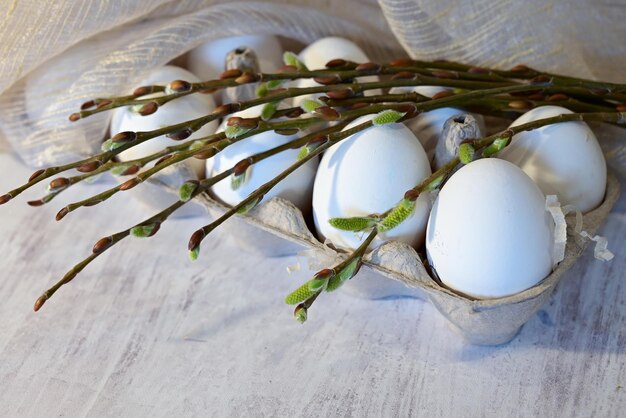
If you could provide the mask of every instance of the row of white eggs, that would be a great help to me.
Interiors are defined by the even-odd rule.
[[[429,262],[443,283],[459,292],[478,298],[500,297],[516,293],[533,286],[550,273],[552,267],[553,223],[545,207],[545,195],[556,194],[564,205],[572,205],[584,212],[599,206],[604,196],[606,177],[606,165],[597,140],[587,125],[581,122],[568,122],[518,134],[514,137],[511,145],[496,158],[475,161],[456,172],[443,187],[432,207],[429,195],[420,196],[414,214],[402,224],[379,237],[378,241],[393,239],[403,241],[417,248],[425,245]],[[431,174],[430,162],[444,122],[449,118],[462,112],[451,107],[424,113],[406,125],[396,124],[370,128],[335,145],[325,152],[317,168],[314,160],[294,172],[264,197],[282,196],[306,211],[312,203],[314,220],[318,234],[340,248],[356,248],[364,236],[332,228],[328,222],[329,218],[360,216],[383,212],[397,203],[406,191]],[[263,36],[228,39],[204,46],[189,54],[189,67],[204,79],[215,78],[221,72],[226,52],[243,45],[260,49],[259,57],[273,57],[260,62],[262,70],[274,71],[280,61],[280,45],[274,37]],[[170,103],[151,116],[141,117],[127,110],[117,110],[112,122],[112,131],[145,131],[204,115],[216,106],[209,95],[191,95]],[[296,160],[297,150],[290,150],[255,164],[242,187],[232,190],[229,178],[217,184],[211,191],[227,204],[234,205],[258,187],[284,170]],[[215,175],[251,155],[282,144],[294,138],[266,132],[230,146],[207,164],[207,176]],[[339,38],[326,38],[310,45],[299,56],[308,68],[322,68],[329,60],[339,57],[367,63],[368,57],[352,42]],[[168,66],[151,72],[142,84],[166,83],[174,79],[199,80],[194,74],[180,68]],[[159,150],[173,142],[163,136],[120,154],[122,160],[134,159]],[[571,111],[557,106],[546,106],[529,111],[514,122],[513,126]],[[441,91],[442,87],[420,86],[394,92],[416,91],[430,97]],[[192,139],[216,132],[216,122],[195,133]],[[204,174],[204,162],[196,160],[192,163],[199,176]],[[238,114],[243,117],[257,116],[261,109],[253,108]],[[367,116],[353,122],[350,127],[367,120]],[[305,81],[300,86],[314,85],[314,81]]]

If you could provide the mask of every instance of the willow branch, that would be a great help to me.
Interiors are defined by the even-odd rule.
[[[148,170],[120,185],[84,200],[70,204],[60,210],[56,219],[61,219],[69,213],[84,206],[97,204],[109,198],[120,191],[129,190],[150,177],[154,174],[171,165],[185,160],[205,150],[213,155],[232,143],[254,134],[253,131],[234,140],[225,139],[216,145],[206,146],[193,150],[185,150],[165,160]],[[472,91],[466,93],[418,102],[414,106],[417,111],[426,111],[455,104],[471,99],[486,97],[492,95],[504,94],[527,91],[547,84],[540,83],[538,84],[505,86],[488,89]],[[304,90],[307,95],[313,90],[318,91],[318,87],[312,88],[290,88],[271,96],[271,100],[266,97],[228,105],[227,106],[242,109],[248,108],[272,101],[285,99],[302,95]],[[316,121],[309,119],[300,119],[295,121],[281,122],[275,125],[271,129],[309,126]],[[378,82],[374,83],[364,83],[359,87],[369,89],[373,84],[377,88],[389,82]],[[370,113],[375,109],[383,110],[393,106],[388,104],[375,107],[365,113]],[[413,83],[415,80],[395,80],[396,82]],[[270,128],[255,130],[256,134]],[[337,86],[321,86],[326,89]],[[189,122],[194,123],[198,118]],[[358,89],[359,85],[354,87]]]
[[[131,189],[168,167],[186,160],[200,153],[205,153],[204,157],[209,158],[214,156],[228,146],[254,135],[271,130],[295,128],[302,129],[323,122],[322,118],[311,118],[307,119],[301,119],[272,123],[259,122],[258,128],[240,136],[235,138],[224,138],[215,143],[211,142],[198,148],[190,149],[188,146],[174,154],[169,158],[162,160],[153,167],[138,174],[138,175],[119,185],[77,202],[71,203],[61,209],[57,215],[57,220],[61,220],[68,214],[79,208],[87,206],[93,206],[103,202],[121,191],[126,191]],[[211,139],[218,138],[220,134],[209,137]]]
[[[306,298],[311,292],[311,296],[307,297],[303,302],[297,305],[294,311],[294,316],[301,322],[305,322],[308,315],[308,310],[318,298],[324,290],[331,291],[342,285],[346,281],[352,279],[358,272],[363,263],[363,258],[369,246],[377,236],[378,230],[374,228],[369,233],[357,249],[352,252],[349,256],[334,267],[321,270],[308,282],[303,286],[295,291],[292,295],[297,294],[302,291]],[[322,281],[319,290],[312,292],[309,286],[310,283],[315,281]],[[337,284],[332,284],[333,281],[337,281]]]
[[[213,177],[199,181],[188,199],[178,201],[163,210],[157,214],[132,227],[101,239],[95,244],[92,253],[66,273],[64,277],[53,286],[44,292],[37,300],[35,304],[35,311],[38,311],[49,298],[60,288],[74,279],[81,271],[101,254],[131,234],[132,228],[143,226],[150,226],[152,231],[149,236],[153,236],[158,230],[163,222],[167,220],[171,214],[175,212],[192,199],[207,191],[215,184],[233,174],[236,164],[230,168]],[[328,128],[309,134],[263,152],[254,155],[246,159],[251,166],[270,157],[291,148],[302,146],[313,140],[320,135],[326,135],[341,130],[351,120],[346,120]]]
[[[556,92],[561,92],[565,89],[588,98],[617,100],[626,103],[626,85],[617,83],[601,82],[537,71],[525,66],[517,66],[508,71],[472,66],[453,62],[439,61],[430,62],[406,59],[393,61],[382,65],[371,63],[356,64],[341,60],[332,60],[327,66],[332,64],[332,68],[316,70],[300,70],[287,66],[282,73],[243,73],[238,70],[229,70],[222,74],[221,79],[195,83],[190,83],[179,80],[172,82],[167,88],[163,86],[147,86],[139,88],[140,92],[169,91],[171,93],[155,98],[140,99],[140,95],[125,96],[107,99],[98,99],[86,102],[81,111],[72,115],[70,119],[75,120],[122,106],[146,106],[157,107],[175,99],[197,92],[212,92],[220,89],[264,81],[285,81],[310,78],[330,81],[334,79],[338,81],[347,80],[369,75],[390,75],[411,74],[419,79],[422,85],[436,85],[467,88],[492,88],[501,85],[519,84],[520,80],[540,79],[552,82],[556,87]]]

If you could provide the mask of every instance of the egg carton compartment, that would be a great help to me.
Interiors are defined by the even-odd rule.
[[[493,299],[475,300],[456,293],[446,288],[431,277],[419,254],[407,244],[392,241],[384,243],[365,257],[363,266],[357,275],[340,289],[360,297],[375,299],[401,295],[429,301],[450,321],[451,327],[470,343],[480,345],[497,345],[510,341],[527,321],[544,305],[560,280],[581,254],[589,242],[574,231],[575,215],[568,215],[566,219],[568,226],[568,237],[564,260],[541,282],[529,289],[510,296]],[[243,248],[271,257],[298,254],[306,258],[312,270],[333,265],[346,257],[345,253],[339,252],[319,242],[311,232],[301,211],[289,201],[279,198],[272,198],[246,214],[232,218],[223,225]],[[615,176],[609,173],[604,201],[599,207],[583,215],[583,229],[593,236],[605,219],[618,198],[621,186]],[[204,193],[198,200],[214,218],[222,214],[229,208]]]
[[[508,297],[485,300],[473,300],[458,294],[442,286],[431,277],[420,256],[412,247],[400,242],[387,242],[368,255],[364,266],[357,276],[343,286],[341,290],[358,297],[373,299],[402,296],[431,301],[435,306],[450,322],[453,328],[471,343],[491,345],[504,343],[514,337],[525,322],[532,317],[548,299],[552,291],[564,273],[576,260],[588,243],[577,234],[571,233],[575,221],[574,216],[568,216],[568,239],[565,258],[550,275],[537,285],[525,291]],[[319,242],[311,232],[301,211],[290,202],[280,198],[273,198],[262,204],[246,215],[234,217],[223,225],[238,243],[245,249],[270,257],[299,254],[304,257],[312,270],[338,263],[345,255]],[[584,229],[592,235],[605,219],[619,195],[619,182],[609,174],[605,199],[601,206],[583,216]],[[139,197],[151,206],[166,202],[171,203],[173,187],[182,173],[172,170],[171,177],[160,179]],[[188,208],[186,215],[197,215],[199,211],[207,211],[214,217],[223,214],[229,207],[204,194]]]

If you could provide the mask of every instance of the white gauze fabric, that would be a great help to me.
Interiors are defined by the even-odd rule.
[[[199,0],[111,0],[89,1],[60,0],[52,2],[33,0],[5,0],[0,3],[0,148],[10,145],[24,161],[34,166],[63,162],[96,151],[106,132],[109,115],[102,114],[71,124],[66,118],[86,99],[127,93],[149,68],[161,65],[206,41],[233,35],[256,34],[277,34],[306,44],[326,35],[343,36],[356,41],[374,61],[407,55],[421,59],[444,58],[503,68],[522,63],[542,69],[579,76],[626,82],[623,69],[626,5],[583,0],[548,2],[541,0],[516,1],[510,0],[378,0],[274,0],[259,2],[242,2]]]

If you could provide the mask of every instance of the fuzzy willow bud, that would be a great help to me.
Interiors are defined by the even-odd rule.
[[[474,157],[475,150],[473,146],[469,143],[462,143],[459,147],[458,153],[460,161],[464,164],[468,164],[473,161]]]
[[[238,214],[244,214],[248,212],[254,208],[262,201],[263,197],[264,196],[260,196],[255,199],[239,208],[237,211]]]
[[[306,322],[308,316],[307,309],[304,305],[305,304],[300,304],[295,308],[294,312],[294,316],[296,320],[302,324]]]
[[[237,125],[231,125],[233,126],[228,126],[224,131],[227,138],[232,139],[237,138],[243,135],[252,130],[251,128],[244,127]]]
[[[315,295],[318,291],[313,291],[310,289],[309,282],[306,282],[294,291],[288,295],[285,299],[285,303],[290,305],[294,305],[304,301],[310,298]]]
[[[315,99],[306,99],[301,102],[300,106],[305,112],[310,113],[314,112],[316,109],[325,106],[325,104],[319,100]]]
[[[375,126],[380,126],[396,122],[406,115],[406,113],[395,111],[397,110],[389,109],[381,112],[376,115],[372,120],[372,124]]]
[[[276,112],[280,103],[280,101],[275,101],[265,104],[263,107],[260,115],[262,120],[266,121],[272,118],[272,117]]]
[[[340,230],[358,232],[366,229],[371,228],[376,225],[377,219],[370,217],[352,217],[348,218],[333,218],[329,219],[329,224],[335,228]]]
[[[329,282],[326,288],[326,292],[331,292],[337,289],[347,281],[349,280],[357,274],[360,268],[361,264],[361,258],[355,258],[337,274],[329,280]]]
[[[133,227],[130,231],[131,235],[139,238],[143,238],[150,237],[156,234],[160,228],[160,223],[156,222],[158,223],[153,223],[144,225],[140,225]]]
[[[249,174],[251,170],[251,163],[250,159],[244,159],[235,164],[231,178],[231,189],[236,190],[240,187],[247,181]]]
[[[190,200],[195,192],[199,186],[199,182],[196,180],[191,180],[184,182],[179,189],[179,198],[182,202],[186,202]]]
[[[385,232],[390,230],[394,228],[403,222],[412,215],[415,209],[416,205],[415,201],[405,198],[379,223],[378,228],[378,232]]]
[[[323,291],[327,287],[329,280],[335,276],[335,272],[331,269],[324,269],[317,273],[316,273],[315,277],[307,282],[309,286],[309,289],[313,292]]]
[[[292,66],[296,67],[296,69],[306,71],[308,70],[304,63],[302,63],[296,54],[290,51],[285,51],[283,55],[283,61],[285,65]]]

